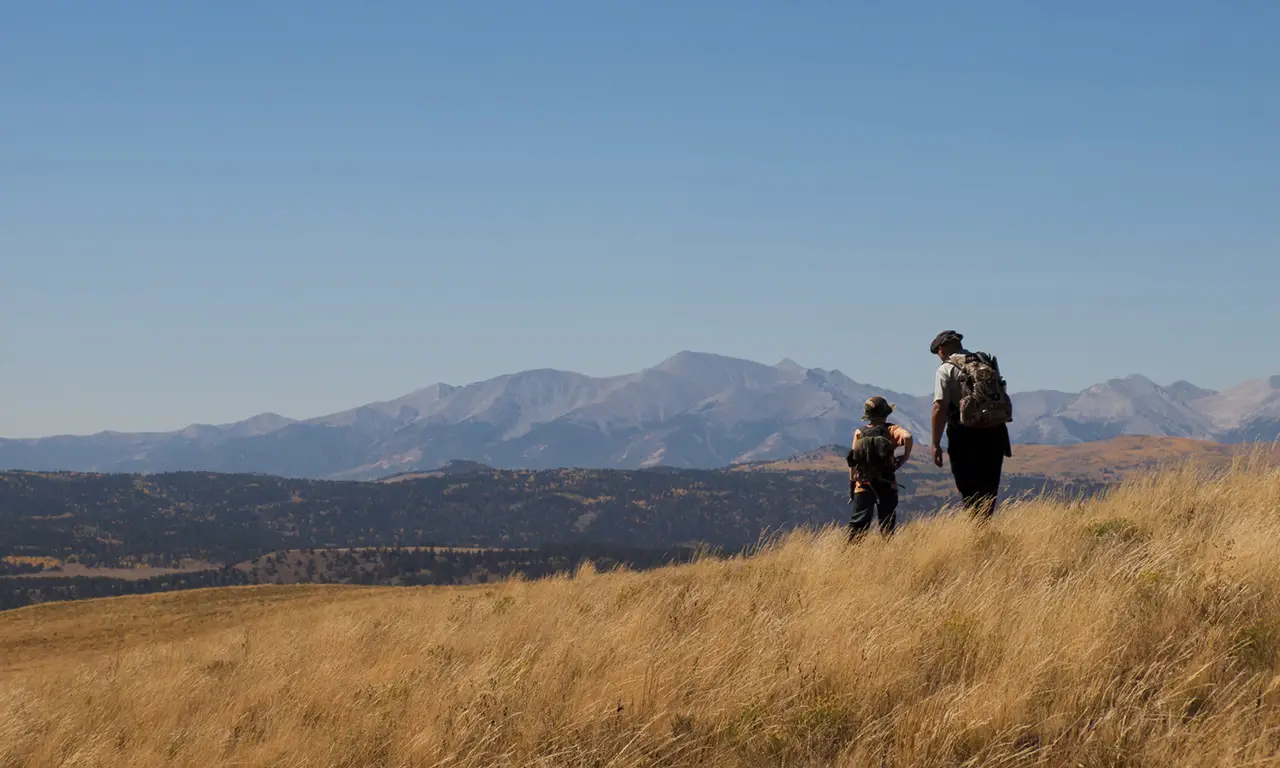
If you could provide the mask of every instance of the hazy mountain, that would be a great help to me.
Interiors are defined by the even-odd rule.
[[[1208,418],[1183,403],[1180,396],[1141,376],[1132,375],[1122,379],[1113,379],[1088,388],[1065,404],[1031,423],[1027,429],[1040,431],[1055,442],[1068,442],[1066,435],[1080,441],[1100,440],[1125,435],[1149,435],[1200,438],[1212,437]]]
[[[1068,404],[1077,397],[1079,393],[1070,393],[1053,390],[1038,390],[1011,394],[1013,404],[1014,422],[1011,426],[1011,434],[1015,442],[1028,442],[1052,444],[1065,444],[1075,442],[1067,432],[1058,432],[1048,427],[1048,423],[1045,419]]]
[[[883,391],[854,381],[838,372],[787,365],[771,366],[710,354],[681,353],[650,369],[626,376],[598,379],[551,371],[527,372],[458,389],[451,398],[401,425],[388,443],[389,451],[374,464],[354,467],[338,476],[356,477],[433,468],[453,457],[471,458],[497,466],[541,468],[572,466],[636,468],[651,466],[712,467],[755,458],[778,458],[826,443],[846,441],[861,419],[863,401]],[[906,409],[896,419],[913,430],[922,428]]]
[[[1194,401],[1191,406],[1209,418],[1212,428],[1219,439],[1225,442],[1268,442],[1280,439],[1280,375],[1251,381],[1220,393],[1214,393]]]
[[[436,384],[394,399],[302,421],[267,413],[234,424],[193,426],[172,433],[106,434],[0,441],[0,468],[149,472],[183,470],[267,473],[298,477],[360,479],[434,470],[455,459],[497,467],[547,468],[573,466],[608,468],[678,467],[705,468],[739,462],[780,459],[827,444],[846,444],[861,421],[863,401],[881,394],[897,405],[893,420],[913,431],[922,445],[928,442],[931,396],[893,392],[859,382],[838,371],[806,368],[788,359],[772,366],[713,354],[682,352],[652,367],[631,374],[602,378],[548,369],[525,371],[463,386]],[[1045,390],[1015,393],[1014,439],[1026,443],[1069,444],[1115,436],[1145,434],[1229,440],[1271,439],[1280,433],[1280,377],[1252,382],[1219,394],[1182,381],[1163,387],[1137,375],[1101,383],[1079,393]]]
[[[1209,396],[1218,394],[1215,390],[1204,389],[1184,380],[1179,380],[1163,388],[1167,394],[1174,398],[1177,402],[1188,404],[1196,400]]]

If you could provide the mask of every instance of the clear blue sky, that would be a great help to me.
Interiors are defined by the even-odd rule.
[[[265,410],[306,418],[442,381],[460,383],[536,366],[609,374],[639,369],[684,348],[841,370],[859,380],[923,394],[932,383],[927,341],[945,326],[998,353],[1014,387],[1075,389],[1130,372],[1221,387],[1280,371],[1276,332],[1280,319],[1280,2],[1153,2],[644,2],[58,2],[7,3],[0,19],[0,435],[178,428],[190,423],[231,421]]]

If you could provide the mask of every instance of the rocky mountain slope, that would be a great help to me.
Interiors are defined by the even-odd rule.
[[[774,366],[711,354],[682,352],[652,367],[629,375],[601,378],[549,369],[527,371],[462,386],[437,384],[394,399],[299,422],[269,413],[227,426],[198,425],[170,433],[114,433],[0,441],[0,468],[126,472],[193,470],[264,473],[309,478],[362,479],[434,469],[453,459],[476,461],[500,468],[547,468],[571,466],[632,469],[663,465],[696,468],[784,458],[825,444],[844,443],[861,420],[862,403],[871,395],[882,394],[897,404],[896,421],[925,437],[931,397],[889,391],[854,380],[839,371],[803,367],[787,359]],[[1280,435],[1280,377],[1258,380],[1218,394],[1182,381],[1163,387],[1139,375],[1104,382],[1077,393],[1046,390],[1015,393],[1014,437],[1017,442],[1064,445],[1128,435],[1174,436],[1233,442],[1271,440]]]

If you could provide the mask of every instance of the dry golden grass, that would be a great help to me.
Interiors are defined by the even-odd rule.
[[[117,655],[142,647],[197,638],[209,632],[248,624],[263,617],[318,604],[328,608],[342,601],[369,596],[374,590],[365,587],[332,585],[268,586],[234,589],[205,589],[74,602],[51,603],[0,613],[0,686],[22,673],[45,673],[74,661],[92,661],[108,654]]]
[[[912,524],[888,541],[873,536],[850,548],[838,531],[796,533],[750,557],[640,573],[579,573],[575,578],[458,589],[254,588],[41,606],[0,614],[0,647],[26,660],[0,673],[0,766],[608,766],[1263,765],[1280,759],[1280,471],[1241,465],[1214,479],[1187,470],[1134,480],[1107,498],[1084,505],[1041,502],[1011,505],[985,527],[954,516]]]

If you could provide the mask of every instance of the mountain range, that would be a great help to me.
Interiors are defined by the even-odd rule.
[[[822,445],[845,443],[861,421],[864,400],[882,394],[898,407],[893,419],[927,441],[931,396],[895,392],[856,381],[838,371],[804,367],[787,359],[773,366],[709,353],[683,352],[633,374],[600,378],[551,369],[529,370],[463,386],[436,384],[395,399],[301,421],[269,413],[227,425],[194,425],[172,433],[104,433],[0,441],[0,468],[11,469],[149,473],[180,470],[262,473],[306,478],[363,479],[438,468],[451,460],[479,461],[494,467],[540,469],[572,466],[631,469],[659,466],[702,468],[786,458]],[[1186,437],[1229,443],[1271,441],[1280,437],[1280,375],[1248,382],[1220,393],[1182,381],[1163,386],[1139,375],[1103,382],[1077,393],[1045,390],[1014,392],[1013,440],[1020,443],[1067,445],[1129,435]]]

